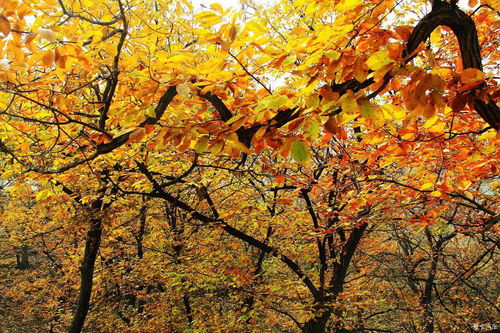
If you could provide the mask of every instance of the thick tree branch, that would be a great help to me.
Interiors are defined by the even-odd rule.
[[[464,68],[475,68],[482,71],[482,61],[480,48],[477,31],[474,22],[471,17],[462,11],[455,5],[439,0],[435,0],[432,11],[421,20],[414,29],[407,43],[406,48],[403,53],[403,58],[408,61],[415,56],[414,52],[420,44],[428,39],[432,31],[441,25],[449,27],[453,31],[457,38],[459,43],[460,51]],[[491,97],[487,97],[490,101],[486,102],[477,97],[474,102],[474,108],[483,119],[496,130],[500,129],[500,110]]]

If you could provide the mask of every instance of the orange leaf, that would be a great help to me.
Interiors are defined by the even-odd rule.
[[[47,67],[51,66],[53,63],[55,59],[55,54],[53,50],[50,50],[45,52],[42,58],[42,63]]]
[[[469,7],[475,7],[477,5],[478,1],[479,0],[469,0],[468,3]]]
[[[275,177],[275,182],[279,184],[283,184],[285,181],[285,176],[284,174],[280,174]]]
[[[481,71],[475,68],[467,68],[460,73],[460,79],[462,83],[466,84],[473,83],[479,81],[483,81],[485,76],[485,74]]]
[[[325,130],[333,134],[335,134],[338,132],[339,128],[338,129],[338,124],[334,117],[329,117],[327,121],[324,124]]]
[[[6,36],[8,36],[9,35],[11,31],[11,27],[10,23],[8,19],[2,15],[0,15],[0,31]]]
[[[145,135],[146,133],[146,129],[141,127],[134,129],[130,134],[127,143],[135,143],[140,142]]]
[[[231,42],[235,42],[233,41],[235,40],[237,31],[235,26],[233,25],[231,25],[231,27],[229,31],[229,38]]]

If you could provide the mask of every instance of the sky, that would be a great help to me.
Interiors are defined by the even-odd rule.
[[[221,4],[224,8],[231,7],[238,8],[240,5],[240,0],[192,0],[192,3],[197,6],[205,5],[209,8],[210,4],[215,2]]]
[[[240,5],[240,0],[192,0],[192,3],[198,6],[205,5],[208,7],[212,3],[216,2],[220,4],[224,7],[231,7],[238,8]],[[468,5],[468,0],[459,0],[459,4],[460,8],[466,9],[469,8]],[[270,1],[268,0],[268,2],[272,2]],[[276,0],[277,3],[278,0]]]

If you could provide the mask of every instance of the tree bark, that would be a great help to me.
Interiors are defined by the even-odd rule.
[[[331,310],[324,309],[326,310],[320,315],[312,318],[306,322],[305,323],[302,328],[302,332],[305,333],[322,333],[326,331],[326,325],[331,315]]]
[[[91,295],[93,283],[93,277],[95,262],[99,248],[102,234],[102,222],[100,218],[96,218],[91,221],[91,224],[86,236],[85,250],[80,271],[81,269],[81,281],[77,307],[75,311],[71,325],[68,332],[71,333],[79,333],[82,331],[83,325],[89,309]]]
[[[142,259],[144,255],[143,240],[145,232],[147,216],[146,214],[147,212],[147,206],[143,205],[140,210],[140,214],[139,221],[140,223],[138,232],[136,236],[137,248],[137,254],[138,258]]]
[[[20,253],[19,250],[16,254],[17,268],[20,269],[26,269],[30,267],[28,253],[28,246],[22,245]]]

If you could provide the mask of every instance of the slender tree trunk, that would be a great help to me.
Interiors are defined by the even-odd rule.
[[[139,221],[140,223],[138,232],[136,236],[137,248],[137,256],[141,259],[142,259],[144,255],[143,240],[145,232],[147,215],[147,206],[145,205],[141,207],[140,212],[140,217]]]
[[[187,319],[189,325],[192,325],[193,321],[192,309],[191,306],[189,298],[189,295],[186,293],[184,293],[183,297],[183,301],[186,313]]]
[[[91,224],[86,236],[85,250],[80,271],[81,269],[81,280],[77,307],[75,311],[71,325],[68,332],[71,333],[80,333],[83,327],[85,319],[88,313],[91,295],[93,283],[93,276],[96,258],[100,244],[102,233],[102,220],[97,218],[92,220]]]
[[[30,267],[29,263],[28,250],[28,246],[23,245],[20,251],[18,250],[16,254],[17,268],[20,269],[26,269]]]

